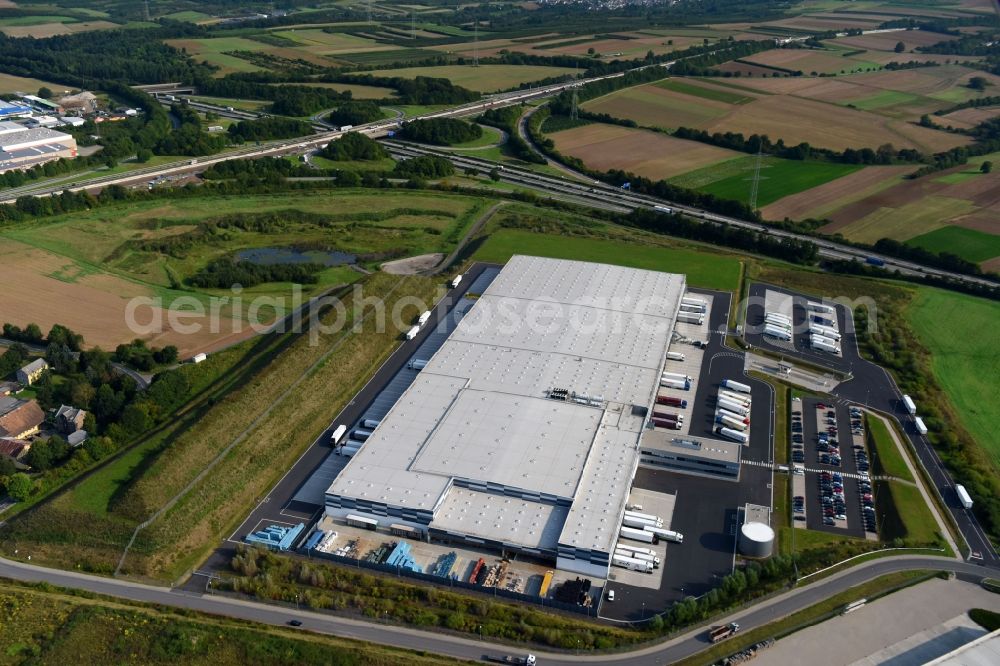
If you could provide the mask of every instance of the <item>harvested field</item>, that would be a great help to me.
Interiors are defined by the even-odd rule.
[[[876,166],[865,168],[814,188],[781,199],[762,209],[761,213],[768,220],[802,220],[811,218],[821,219],[831,212],[847,204],[878,192],[900,181],[905,174],[913,171],[916,167],[905,166],[895,167],[883,167]]]
[[[950,217],[967,213],[973,211],[973,205],[966,200],[943,196],[931,196],[894,207],[881,207],[863,218],[838,230],[846,237],[856,242],[874,243],[882,238],[893,238],[899,240],[906,240],[935,230],[947,225]],[[820,231],[827,231],[826,226]]]
[[[587,102],[584,106],[587,110],[633,120],[640,124],[670,129],[683,126],[721,132],[725,131],[766,134],[773,139],[781,138],[788,145],[807,142],[815,146],[839,150],[846,148],[876,147],[888,142],[899,148],[914,148],[927,152],[938,152],[970,143],[970,138],[918,126],[903,120],[813,100],[793,94],[765,94],[748,103],[735,104],[667,89],[661,81],[625,89]],[[725,90],[742,96],[756,88],[772,92],[815,90],[827,97],[844,99],[850,89],[842,82],[830,79],[797,79],[744,80],[736,84],[705,84],[704,80],[691,79],[683,82],[717,90]],[[857,95],[870,97],[883,93],[884,89],[854,87]]]
[[[968,137],[954,135],[878,116],[874,114],[790,96],[773,96],[762,98],[753,103],[734,107],[734,111],[722,118],[708,124],[703,128],[712,131],[727,131],[766,134],[774,139],[779,137],[791,146],[805,141],[812,145],[839,150],[846,148],[876,147],[884,143],[891,143],[898,148],[908,147],[930,152],[938,152],[971,142]]]
[[[959,127],[970,127],[1000,115],[1000,107],[995,106],[991,107],[984,107],[964,109],[950,113],[935,119],[939,124],[946,125],[950,124]]]
[[[850,47],[854,49],[867,49],[890,52],[898,59],[904,59],[909,60],[909,51],[920,47],[933,45],[940,42],[953,40],[957,37],[941,33],[919,30],[842,37],[831,41],[836,44]],[[907,54],[894,54],[894,48],[900,40],[906,47]]]
[[[0,262],[7,271],[4,289],[0,290],[0,308],[5,321],[22,326],[34,321],[45,331],[58,322],[82,334],[88,343],[108,349],[141,336],[154,346],[176,345],[183,358],[202,351],[209,351],[250,336],[254,332],[246,325],[240,333],[234,332],[234,321],[220,317],[220,331],[212,334],[208,329],[208,318],[185,317],[185,321],[203,324],[201,332],[188,335],[181,334],[167,326],[163,333],[144,337],[128,327],[125,310],[129,300],[135,297],[155,298],[158,294],[140,284],[112,275],[94,272],[66,258],[5,238],[0,247]],[[153,315],[153,309],[140,308],[141,324],[147,324]],[[165,323],[169,320],[162,309],[157,309]]]
[[[66,91],[69,89],[63,84],[57,84],[33,78],[22,77],[0,72],[0,93],[5,93],[22,92],[34,94],[41,87],[47,87],[56,92]]]
[[[819,31],[836,31],[853,28],[868,29],[876,28],[881,21],[876,17],[869,18],[857,16],[846,18],[831,17],[820,14],[770,21],[762,25],[769,27],[782,27],[796,30]]]
[[[654,179],[665,179],[702,167],[742,156],[740,153],[696,142],[679,139],[660,133],[595,123],[550,134],[560,152],[581,159],[590,167],[602,170],[621,169]]]
[[[304,85],[312,87],[325,88],[335,90],[342,92],[350,91],[353,99],[381,99],[390,98],[396,96],[396,91],[391,88],[358,84],[328,83],[297,83],[289,85]],[[278,85],[286,85],[284,84],[275,84]]]
[[[778,49],[762,52],[745,58],[746,61],[769,67],[795,71],[801,71],[806,74],[817,73],[841,73],[874,67],[874,63],[864,61],[861,55],[859,59],[844,57],[836,52],[805,49]]]

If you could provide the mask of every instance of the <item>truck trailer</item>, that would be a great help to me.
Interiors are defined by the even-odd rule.
[[[971,497],[963,485],[957,484],[955,488],[960,502],[965,509],[971,509],[973,505],[973,502]]]
[[[733,412],[728,411],[724,409],[718,409],[716,415],[720,416],[724,415],[736,420],[741,423],[749,425],[751,421],[749,417],[740,415]]]
[[[631,528],[626,526],[619,529],[619,534],[621,538],[647,543],[655,543],[656,537],[653,533],[643,529]]]
[[[657,404],[686,408],[687,406],[687,400],[670,396],[659,396],[655,399]]]
[[[734,429],[721,426],[717,426],[716,431],[719,435],[737,442],[743,444],[748,441],[748,436],[744,433]]]
[[[677,319],[678,322],[689,323],[698,325],[702,325],[704,322],[704,315],[684,312],[678,312]]]
[[[685,354],[677,352],[672,352],[668,351],[666,355],[667,359],[672,360],[681,361],[685,361]]]
[[[703,305],[691,304],[682,304],[678,307],[680,312],[684,312],[696,314],[704,314],[706,311],[706,307]]]
[[[717,643],[730,637],[740,629],[740,625],[734,622],[726,625],[715,626],[710,629],[708,633],[708,637],[712,643]]]
[[[680,380],[690,382],[692,381],[692,377],[681,373],[668,372],[664,371],[665,372],[661,372],[661,378],[672,379]]]
[[[629,515],[634,517],[647,519],[658,522],[662,522],[662,518],[654,514],[643,513],[637,510],[630,509],[626,509],[623,515]]]
[[[835,308],[821,303],[809,302],[807,307],[812,311],[823,314],[831,314],[835,313]]]
[[[620,555],[617,552],[612,556],[611,565],[630,570],[637,571],[644,573],[652,573],[653,569],[653,563],[646,561]]]
[[[724,410],[744,416],[748,416],[750,410],[743,405],[720,397],[717,402],[717,407]]]
[[[840,353],[840,348],[836,341],[822,336],[812,335],[810,338],[811,347],[816,350],[823,351],[836,354]]]
[[[792,337],[791,333],[789,330],[772,325],[769,324],[764,326],[763,335],[775,338],[782,341],[790,341]]]
[[[331,445],[334,446],[338,445],[343,438],[346,433],[347,429],[346,425],[341,424],[336,427],[331,436]]]
[[[737,393],[723,389],[720,389],[717,397],[726,399],[748,407],[750,407],[752,403],[751,397],[747,394],[743,394]]]
[[[823,316],[819,315],[814,315],[810,317],[810,322],[824,326],[831,327],[836,327],[836,322],[828,317]]]
[[[671,421],[659,419],[652,419],[652,422],[655,427],[666,429],[679,430],[681,427],[680,423],[676,421]]]
[[[690,381],[685,381],[670,379],[665,379],[661,377],[660,382],[661,387],[678,389],[681,390],[690,390]]]
[[[660,538],[673,543],[683,543],[683,534],[670,530],[654,527],[646,527],[645,531],[649,532]]]
[[[380,423],[380,419],[366,419],[362,422],[362,426],[367,430],[373,430],[378,427]]]
[[[696,304],[707,305],[707,301],[704,299],[699,297],[687,295],[687,296],[682,297],[681,302],[683,304]]]
[[[672,420],[681,422],[685,421],[683,415],[680,415],[671,413],[654,411],[652,417],[657,418],[665,420]]]
[[[716,423],[740,431],[745,431],[748,427],[748,425],[742,421],[724,414],[722,414],[716,417]]]
[[[623,550],[627,552],[638,553],[642,553],[653,556],[657,555],[656,551],[650,548],[628,545],[619,543],[615,545],[617,550]]]
[[[928,430],[921,417],[915,417],[914,422],[915,427],[919,434],[923,435],[927,434]]]
[[[904,406],[907,412],[911,415],[916,415],[916,407],[914,402],[909,395],[903,395],[902,400]]]
[[[420,330],[420,326],[414,326],[410,328],[406,335],[406,340],[413,340],[418,334]]]
[[[809,324],[809,333],[812,335],[818,335],[839,341],[841,338],[841,334],[832,328],[816,324]]]
[[[627,516],[623,516],[622,522],[623,526],[638,529],[643,529],[648,526],[655,527],[662,527],[663,523],[659,520],[653,520],[635,517],[625,515]]]
[[[772,323],[789,326],[792,324],[791,320],[788,316],[778,313],[769,312],[765,314],[764,321],[768,323]]]
[[[461,282],[463,276],[460,274],[453,278],[450,284],[451,287],[454,288],[458,286]]]
[[[727,379],[720,384],[725,388],[740,393],[751,394],[751,386],[733,380]]]
[[[431,315],[431,311],[425,311],[418,317],[418,325],[422,326],[430,319]]]

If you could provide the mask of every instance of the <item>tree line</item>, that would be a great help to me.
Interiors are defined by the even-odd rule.
[[[247,141],[255,141],[293,138],[312,134],[313,130],[311,125],[307,122],[290,118],[269,117],[252,120],[243,120],[228,127],[228,133],[231,139],[238,144]]]
[[[545,160],[533,151],[529,145],[520,136],[517,126],[521,115],[526,107],[522,105],[511,106],[489,109],[477,118],[477,122],[493,126],[506,132],[508,137],[503,149],[514,157],[526,162],[538,164],[544,164]]]
[[[237,261],[229,257],[213,260],[185,281],[193,287],[227,289],[237,284],[247,288],[270,282],[289,282],[301,284],[314,284],[318,282],[316,274],[326,268],[320,263],[256,264],[245,261]]]
[[[348,132],[336,140],[330,142],[319,153],[322,157],[335,161],[373,161],[385,159],[389,157],[388,151],[376,141],[363,134],[352,132]]]
[[[452,118],[430,118],[413,120],[404,124],[402,128],[397,132],[397,136],[417,142],[438,145],[453,145],[476,140],[482,137],[483,131],[479,125]]]

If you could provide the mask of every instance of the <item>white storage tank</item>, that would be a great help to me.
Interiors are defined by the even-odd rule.
[[[742,554],[748,557],[759,558],[769,557],[772,553],[775,535],[774,530],[769,526],[761,522],[747,522],[742,525],[739,540],[739,549]]]

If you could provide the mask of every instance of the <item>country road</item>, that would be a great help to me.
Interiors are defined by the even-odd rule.
[[[212,594],[200,594],[69,571],[55,570],[0,558],[0,576],[25,582],[41,582],[139,602],[158,604],[279,626],[294,618],[300,620],[304,630],[416,650],[422,650],[461,659],[480,660],[484,654],[523,653],[527,648],[498,644],[455,635],[420,631],[406,627],[364,621]],[[919,556],[895,556],[867,562],[811,584],[788,591],[759,604],[717,621],[738,621],[744,629],[752,629],[799,611],[844,590],[886,574],[904,571],[935,569],[955,572],[969,578],[980,579],[993,573],[990,569],[943,558]],[[531,648],[541,664],[561,664],[658,665],[672,662],[693,655],[709,646],[702,626],[665,642],[644,646],[631,651],[609,654],[548,652]]]

